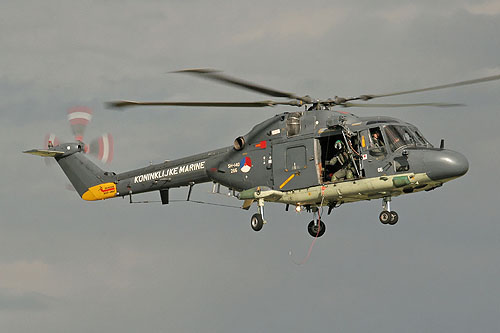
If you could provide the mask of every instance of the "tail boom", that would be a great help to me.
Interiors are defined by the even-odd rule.
[[[186,186],[212,181],[208,174],[208,167],[210,160],[230,151],[230,147],[195,155],[142,168],[118,174],[111,172],[105,172],[87,158],[84,151],[84,145],[80,142],[75,143],[65,143],[50,149],[25,151],[25,153],[49,157],[54,157],[82,199],[88,201],[93,201],[146,192],[165,190],[171,188]]]

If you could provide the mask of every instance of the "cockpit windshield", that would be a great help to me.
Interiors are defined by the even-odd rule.
[[[388,141],[389,146],[393,152],[402,147],[408,146],[431,147],[432,146],[415,127],[410,126],[394,125],[388,125],[384,127],[385,134]]]

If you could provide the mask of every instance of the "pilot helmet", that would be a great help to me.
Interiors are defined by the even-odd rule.
[[[335,149],[340,150],[342,150],[343,146],[342,142],[341,140],[337,140],[334,145]]]

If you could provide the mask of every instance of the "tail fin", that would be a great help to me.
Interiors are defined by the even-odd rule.
[[[47,150],[41,150],[37,149],[24,152],[30,154],[48,157],[54,157],[82,199],[90,201],[99,200],[110,198],[115,196],[117,192],[114,173],[105,172],[87,158],[83,153],[84,149],[82,143],[65,143]]]
[[[76,153],[71,155],[56,159],[58,163],[74,187],[82,198],[83,199],[89,201],[99,200],[114,197],[116,193],[116,185],[114,182],[114,177],[101,169],[87,158],[83,153]]]

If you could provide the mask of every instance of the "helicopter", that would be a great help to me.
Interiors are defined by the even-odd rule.
[[[346,203],[382,199],[382,210],[379,215],[380,223],[394,226],[399,220],[399,214],[391,208],[392,197],[437,189],[447,182],[467,174],[469,166],[467,158],[459,152],[447,149],[442,138],[439,147],[434,147],[413,124],[394,118],[385,116],[360,117],[355,114],[332,108],[369,107],[385,108],[392,107],[450,107],[463,105],[446,103],[382,104],[365,103],[373,99],[462,86],[500,79],[500,75],[411,90],[381,94],[366,94],[353,97],[335,97],[322,100],[278,90],[233,77],[213,69],[187,69],[174,72],[192,75],[274,97],[288,99],[250,102],[145,102],[123,100],[106,103],[107,107],[122,108],[137,106],[234,107],[270,107],[281,105],[300,108],[278,114],[254,126],[247,134],[237,137],[230,146],[121,173],[104,171],[85,156],[85,144],[80,140],[46,148],[29,150],[24,153],[54,158],[60,166],[83,200],[91,201],[128,196],[132,203],[132,195],[158,190],[162,204],[169,204],[169,189],[189,186],[187,202],[194,185],[208,182],[229,188],[242,203],[241,208],[248,210],[256,202],[257,212],[250,217],[251,229],[259,232],[266,223],[264,208],[266,202],[283,203],[287,212],[291,205],[297,211],[312,212],[313,218],[306,227],[312,237],[321,237],[327,229],[321,214],[323,208],[328,208],[328,215],[336,208]]]

